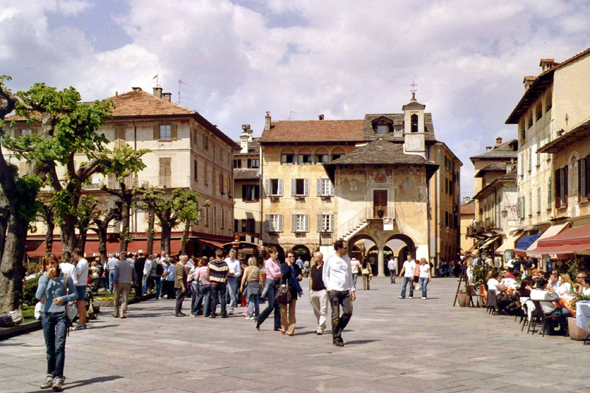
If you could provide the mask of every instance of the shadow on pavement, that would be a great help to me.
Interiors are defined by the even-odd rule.
[[[83,386],[92,385],[92,384],[106,382],[123,378],[122,376],[108,376],[104,377],[98,377],[80,381],[77,381],[72,383],[68,383],[66,378],[66,382],[63,387],[64,391],[71,389],[78,388]],[[42,393],[47,392],[52,390],[39,390],[32,393]]]
[[[347,345],[355,345],[368,344],[374,342],[381,341],[379,340],[351,340],[353,341],[348,341],[344,343]]]

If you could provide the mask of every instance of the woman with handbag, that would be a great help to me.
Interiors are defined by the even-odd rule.
[[[248,315],[246,315],[246,319],[257,319],[259,316],[259,295],[261,291],[262,281],[260,270],[257,265],[257,259],[254,257],[250,257],[248,261],[248,267],[244,270],[240,290],[248,300]]]
[[[370,282],[372,278],[372,269],[371,264],[368,258],[364,258],[362,265],[362,269],[361,271],[363,279],[363,289],[366,290],[370,290]]]
[[[282,335],[286,333],[290,336],[294,336],[296,320],[296,305],[297,297],[304,294],[298,282],[302,279],[301,270],[295,263],[295,254],[291,249],[287,254],[286,262],[281,264],[281,285],[277,293],[277,299],[280,304],[281,326]]]
[[[64,380],[63,374],[65,361],[65,354],[66,336],[68,325],[68,317],[66,313],[66,307],[68,303],[77,299],[78,295],[72,277],[61,272],[58,259],[51,253],[43,260],[44,273],[39,280],[36,297],[44,303],[43,311],[41,319],[47,354],[47,370],[46,381],[41,385],[41,389],[53,388],[54,391],[62,391]]]

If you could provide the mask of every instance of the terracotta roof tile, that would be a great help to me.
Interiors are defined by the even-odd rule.
[[[518,144],[516,139],[513,139],[493,148],[493,149],[482,154],[476,156],[470,157],[471,160],[476,159],[517,159],[518,155]]]
[[[261,143],[276,142],[328,142],[332,141],[341,142],[357,142],[363,140],[363,120],[311,120],[307,121],[283,121],[271,122],[271,130],[264,130],[260,139]]]
[[[105,99],[110,100],[115,103],[115,107],[113,111],[113,117],[139,116],[177,115],[189,115],[196,114],[196,111],[168,101],[155,96],[142,90],[132,91]]]
[[[460,212],[463,215],[470,215],[475,214],[475,204],[473,203],[468,203],[470,204],[465,204],[461,205]]]
[[[416,154],[407,154],[403,152],[403,144],[394,143],[380,139],[380,140],[373,141],[359,147],[352,152],[337,159],[326,165],[361,164],[389,164],[393,165],[397,164],[414,165],[432,165],[439,166],[434,163],[425,159],[421,156]]]
[[[233,170],[234,174],[234,180],[258,179],[260,176],[259,169],[237,169],[237,168]]]

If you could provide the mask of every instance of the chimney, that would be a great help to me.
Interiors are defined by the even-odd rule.
[[[157,97],[158,98],[162,98],[162,87],[154,87],[153,90],[153,95]]]
[[[523,82],[525,89],[526,92],[537,78],[533,76],[526,76],[525,78],[524,76]]]
[[[247,124],[243,124],[245,125],[242,125],[243,132],[240,137],[240,141],[241,149],[240,153],[244,154],[249,152],[248,151],[248,142],[252,142],[252,133],[253,133],[250,127],[251,126]]]
[[[502,143],[502,139],[501,137],[497,137],[496,140],[496,147],[500,146]]]
[[[324,114],[319,115],[318,117],[320,121],[324,120]]]
[[[136,92],[139,92],[143,90],[139,87],[132,87],[132,90]]]
[[[162,97],[160,97],[169,102],[171,102],[171,94],[173,93],[162,93]]]
[[[555,63],[554,59],[541,59],[539,64],[542,69],[542,72],[544,72],[553,67],[558,64],[556,63]]]
[[[487,146],[486,148],[486,152],[488,152],[492,150],[494,148],[491,146]]]
[[[270,112],[268,111],[266,112],[265,121],[265,125],[264,130],[270,130],[271,128],[271,119]]]

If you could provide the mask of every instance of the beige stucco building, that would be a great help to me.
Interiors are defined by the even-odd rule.
[[[238,145],[196,111],[171,102],[171,93],[162,93],[162,88],[156,87],[152,95],[135,86],[130,92],[107,98],[115,103],[112,118],[99,130],[109,141],[107,148],[112,149],[126,144],[135,149],[151,149],[142,159],[147,167],[134,178],[128,180],[128,185],[164,187],[167,193],[176,188],[186,188],[200,193],[202,204],[208,199],[212,204],[202,212],[201,220],[191,228],[189,252],[199,254],[233,240],[234,229],[233,210],[233,150],[240,150]],[[102,201],[102,207],[114,206],[116,199],[100,189],[104,184],[113,189],[118,187],[113,176],[95,174],[88,185],[84,186],[83,192],[95,195]],[[129,250],[145,249],[145,232],[147,228],[147,215],[141,210],[132,209],[130,231],[135,234],[135,242],[130,244]],[[17,137],[25,133],[35,133],[38,126],[28,126],[22,121],[17,121],[17,126],[10,131]],[[180,246],[181,228],[173,229],[171,248],[173,252],[179,252]],[[95,246],[93,233],[89,231],[89,240],[86,253],[93,254]],[[44,245],[40,245],[38,249],[28,255],[44,254]],[[39,221],[37,234],[44,234],[46,229]],[[77,164],[88,159],[81,155],[75,159]],[[108,250],[119,251],[115,240]],[[65,173],[63,168],[58,168],[58,176],[62,179]],[[62,246],[57,242],[53,245],[59,254]],[[22,172],[26,170],[26,164],[18,163]],[[113,233],[118,232],[118,224],[110,228]],[[159,250],[159,242],[155,241],[155,251]],[[16,164],[16,159],[11,156],[10,161]],[[40,236],[31,234],[30,239]],[[60,233],[56,227],[56,236]]]
[[[409,252],[419,258],[425,258],[435,264],[442,258],[455,259],[459,248],[459,179],[461,163],[445,144],[435,139],[431,114],[424,112],[424,106],[413,100],[402,108],[404,112],[395,114],[369,114],[362,120],[324,120],[322,116],[316,121],[272,121],[267,113],[264,132],[260,138],[264,192],[262,202],[262,212],[264,219],[263,240],[266,245],[277,245],[284,249],[294,248],[304,256],[318,249],[330,254],[333,242],[338,239],[347,240],[351,254],[373,255],[378,274],[385,274],[384,258],[386,254],[396,258]]]
[[[469,200],[469,202],[462,204],[460,208],[460,241],[461,253],[464,253],[468,251],[473,249],[476,242],[475,238],[468,236],[469,228],[471,228],[472,224],[475,219],[475,204],[473,200]]]

